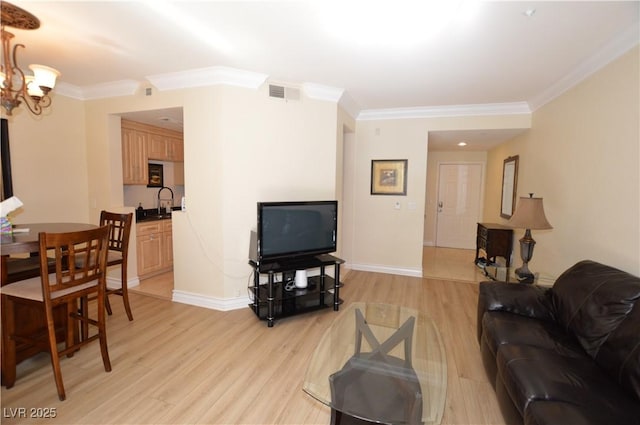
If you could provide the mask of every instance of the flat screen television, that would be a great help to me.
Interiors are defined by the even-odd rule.
[[[267,262],[286,258],[293,259],[297,257],[312,256],[335,252],[337,245],[337,201],[308,201],[304,202],[257,202],[257,237],[256,246],[258,262]]]

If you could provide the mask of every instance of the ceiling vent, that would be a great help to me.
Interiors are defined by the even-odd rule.
[[[277,98],[281,99],[290,100],[300,100],[300,89],[282,86],[270,84],[269,87],[269,97]]]

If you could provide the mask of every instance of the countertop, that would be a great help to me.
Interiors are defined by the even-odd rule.
[[[170,212],[158,213],[158,209],[153,209],[147,209],[143,210],[143,214],[141,217],[137,210],[136,213],[136,223],[141,222],[145,222],[161,220],[171,219],[172,216]],[[181,207],[174,207],[171,211],[179,210]]]

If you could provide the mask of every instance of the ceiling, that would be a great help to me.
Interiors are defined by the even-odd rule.
[[[271,81],[300,86],[308,83],[345,90],[340,103],[348,101],[355,115],[380,111],[408,111],[465,105],[527,105],[532,111],[639,42],[640,1],[498,2],[437,0],[401,1],[352,0],[334,1],[23,1],[11,1],[39,17],[42,27],[31,31],[8,28],[25,47],[18,53],[19,64],[42,63],[62,71],[57,90],[86,98],[97,87],[126,81],[149,85],[148,77],[213,67],[227,67],[263,74]],[[490,130],[468,132],[462,136],[491,144]],[[436,134],[439,144],[457,142],[459,134]],[[448,13],[440,17],[430,6],[444,7]],[[168,118],[179,112],[175,110],[155,112]],[[495,137],[511,136],[500,131]],[[168,121],[164,124],[175,127],[177,123]]]

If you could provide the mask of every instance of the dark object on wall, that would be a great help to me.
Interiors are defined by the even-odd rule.
[[[515,206],[517,190],[518,166],[519,160],[519,156],[517,155],[505,159],[503,165],[502,193],[501,200],[501,217],[508,219],[512,216]]]
[[[158,164],[148,163],[148,182],[147,187],[157,187],[161,188],[164,186],[163,177],[163,164]]]
[[[407,172],[408,160],[405,159],[401,160],[371,160],[371,195],[397,195],[406,196],[407,192]]]
[[[8,119],[2,118],[1,121],[1,134],[0,151],[2,175],[2,191],[0,199],[4,200],[13,196],[10,151],[9,142]]]

